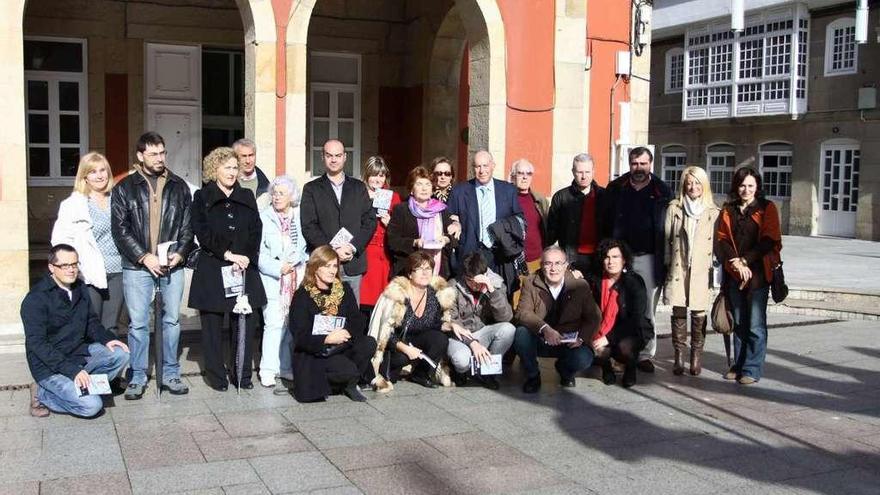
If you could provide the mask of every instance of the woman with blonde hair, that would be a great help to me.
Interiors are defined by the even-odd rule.
[[[691,327],[690,375],[698,375],[702,372],[701,359],[705,337],[707,318],[706,313],[710,303],[710,292],[712,281],[713,253],[713,239],[716,223],[720,210],[714,201],[709,178],[705,170],[697,166],[689,166],[683,171],[678,195],[669,203],[665,223],[665,262],[667,269],[667,277],[665,285],[665,302],[674,307],[671,321],[674,352],[673,374],[680,375],[684,373],[684,356],[687,345],[687,310],[690,309]]]
[[[375,214],[378,219],[377,226],[365,250],[368,271],[364,275],[360,285],[360,303],[363,309],[371,310],[389,281],[391,273],[391,261],[386,244],[386,231],[390,221],[390,212],[401,200],[397,192],[393,192],[388,209],[381,209],[373,208]],[[367,187],[367,191],[372,201],[380,189],[387,189],[390,170],[385,160],[380,156],[370,156],[365,163],[362,172],[363,180]]]
[[[110,165],[102,153],[90,152],[80,158],[72,194],[59,205],[58,217],[54,225],[51,238],[51,245],[68,244],[74,247],[79,255],[80,269],[80,278],[87,284],[92,308],[100,319],[103,326],[112,332],[117,334],[117,324],[123,302],[122,271],[121,257],[114,242],[111,231],[111,192],[114,182]]]

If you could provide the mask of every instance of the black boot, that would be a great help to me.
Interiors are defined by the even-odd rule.
[[[629,388],[636,384],[636,378],[637,368],[628,362],[624,372],[622,383],[623,388]]]
[[[685,369],[684,360],[685,351],[687,346],[687,318],[674,315],[671,318],[672,343],[674,348],[674,356],[673,373],[676,375],[682,375]]]

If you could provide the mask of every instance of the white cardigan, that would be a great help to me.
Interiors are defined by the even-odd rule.
[[[107,277],[104,259],[97,244],[93,231],[92,221],[89,213],[88,198],[79,192],[73,191],[69,197],[60,203],[58,217],[54,225],[51,237],[52,246],[63,243],[73,246],[77,251],[80,264],[79,277],[87,284],[100,289],[107,289]]]

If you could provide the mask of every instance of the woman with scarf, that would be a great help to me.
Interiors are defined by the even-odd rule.
[[[647,293],[645,284],[641,276],[632,269],[633,256],[628,246],[622,241],[614,239],[605,239],[598,244],[597,251],[598,266],[595,272],[588,276],[588,281],[602,315],[599,329],[593,336],[592,347],[597,360],[602,362],[602,380],[607,385],[615,384],[616,376],[611,363],[611,358],[624,364],[625,370],[621,385],[628,388],[636,384],[636,380],[638,356],[648,340],[654,336],[653,323],[646,317]]]
[[[433,258],[433,274],[445,278],[450,276],[450,261],[451,251],[457,242],[448,230],[452,223],[445,203],[432,197],[433,187],[431,180],[431,174],[426,168],[419,166],[410,171],[407,177],[407,189],[410,193],[409,199],[393,208],[387,234],[387,242],[393,261],[393,275],[404,275],[407,258],[414,251],[423,250]],[[456,223],[453,229],[459,228]]]
[[[260,382],[265,387],[275,387],[280,394],[288,392],[281,379],[292,380],[290,345],[290,334],[287,330],[289,310],[293,294],[301,282],[307,257],[306,244],[303,238],[299,215],[299,192],[295,180],[286,175],[275,177],[267,189],[272,202],[259,213],[263,226],[258,266],[267,297],[267,304],[263,309],[264,328],[260,366]]]
[[[368,270],[363,277],[360,288],[360,305],[366,311],[371,310],[391,277],[391,264],[386,249],[386,232],[390,219],[390,212],[401,200],[397,192],[393,192],[388,210],[373,208],[374,212],[379,220],[372,237],[365,249]],[[366,161],[363,171],[363,177],[370,198],[375,199],[377,191],[388,188],[388,178],[390,171],[384,159],[380,156],[371,156]]]
[[[702,167],[690,166],[683,171],[678,197],[672,200],[668,206],[665,224],[665,263],[667,270],[664,295],[666,304],[673,306],[671,321],[674,356],[673,373],[681,376],[684,372],[684,357],[687,347],[687,313],[690,308],[691,324],[690,375],[699,375],[702,369],[701,360],[704,343],[712,280],[713,252],[713,241],[715,225],[720,209],[715,205],[708,175]]]
[[[780,252],[782,248],[779,214],[775,204],[764,197],[760,173],[750,167],[742,167],[734,173],[728,199],[720,214],[715,234],[715,253],[724,269],[724,281],[721,288],[727,293],[732,311],[734,324],[734,365],[723,377],[729,380],[736,380],[743,385],[751,385],[760,380],[766,355],[767,339],[767,311],[768,297],[774,269],[780,261]]]
[[[315,249],[307,262],[302,284],[294,294],[290,315],[289,328],[293,334],[293,353],[294,397],[301,402],[312,402],[324,400],[332,393],[342,393],[354,401],[366,401],[357,384],[370,367],[370,360],[376,350],[376,340],[365,335],[366,320],[360,310],[352,289],[340,280],[338,256],[331,246],[325,245]]]
[[[439,200],[445,204],[448,200],[450,194],[455,181],[455,173],[450,160],[442,155],[432,160],[430,169],[432,173],[433,179],[432,183],[433,187],[432,197]]]

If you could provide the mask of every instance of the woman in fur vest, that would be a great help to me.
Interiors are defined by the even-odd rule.
[[[715,225],[721,209],[714,202],[709,178],[703,167],[689,166],[683,171],[678,196],[669,203],[665,223],[665,260],[667,271],[664,294],[666,303],[672,306],[671,328],[674,351],[673,373],[681,376],[684,372],[684,357],[687,350],[687,313],[690,308],[691,326],[690,375],[701,374],[701,358],[705,339],[707,311],[711,303],[710,292],[712,282],[713,244]]]
[[[443,278],[433,276],[435,264],[434,257],[423,251],[416,251],[408,256],[404,271],[405,275],[394,278],[385,289],[376,304],[371,318],[368,335],[376,339],[377,347],[372,363],[376,376],[372,384],[378,392],[389,392],[400,377],[402,369],[408,365],[412,368],[407,378],[413,382],[429,388],[435,388],[438,382],[446,386],[450,384],[449,375],[439,365],[442,358],[446,355],[449,337],[453,331],[450,321],[456,294]]]

